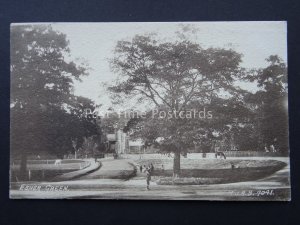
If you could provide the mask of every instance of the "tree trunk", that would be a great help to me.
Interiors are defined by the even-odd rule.
[[[27,180],[28,176],[27,171],[27,154],[24,150],[21,154],[21,158],[20,167],[19,175],[21,180]]]
[[[173,169],[173,178],[179,177],[180,175],[180,152],[175,152],[174,154]]]

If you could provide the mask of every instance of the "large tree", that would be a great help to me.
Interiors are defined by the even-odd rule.
[[[254,119],[255,125],[260,137],[259,142],[261,146],[267,146],[274,145],[277,150],[284,154],[288,154],[288,116],[287,101],[288,103],[287,94],[287,67],[283,60],[276,55],[272,55],[266,59],[269,65],[265,68],[260,69],[248,75],[246,78],[251,81],[257,83],[258,89],[256,93],[247,95],[245,99],[247,103],[254,106],[256,115]]]
[[[145,101],[150,100],[158,110],[170,111],[174,114],[194,108],[193,104],[197,103],[202,108],[221,95],[227,94],[227,98],[235,98],[238,92],[238,88],[234,86],[234,82],[240,75],[240,71],[241,54],[230,49],[212,48],[202,48],[199,44],[189,40],[184,37],[179,40],[171,41],[161,41],[157,39],[155,35],[136,35],[131,41],[119,41],[115,49],[115,56],[111,61],[112,67],[120,76],[114,85],[110,86],[109,90],[118,95],[127,97],[138,96],[140,101]],[[172,117],[171,119],[165,120],[156,120],[148,123],[148,126],[155,126],[157,130],[157,134],[152,134],[160,137],[160,147],[164,150],[170,151],[174,153],[174,176],[180,175],[180,154],[186,152],[188,146],[191,142],[190,138],[191,127],[187,127],[187,123],[186,119]],[[201,120],[201,124],[209,122]]]
[[[37,154],[43,151],[49,152],[50,154],[61,155],[68,151],[72,151],[72,140],[83,136],[84,134],[95,133],[95,127],[90,125],[84,118],[80,118],[78,110],[87,101],[76,97],[73,93],[73,80],[80,80],[80,77],[87,74],[85,65],[77,64],[70,60],[70,56],[69,43],[65,34],[53,30],[51,26],[43,25],[13,25],[11,28],[11,130],[11,152],[13,157],[21,155],[21,170],[24,174],[26,170],[26,159],[28,154]],[[88,102],[89,107],[94,103]]]

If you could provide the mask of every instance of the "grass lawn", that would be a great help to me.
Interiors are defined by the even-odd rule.
[[[246,181],[255,180],[266,177],[272,174],[286,166],[286,163],[275,160],[261,160],[235,159],[195,159],[181,158],[181,177],[174,180],[172,177],[173,158],[164,158],[160,159],[157,158],[153,159],[146,159],[136,160],[135,163],[148,166],[151,162],[154,166],[154,171],[153,173],[154,179],[157,178],[157,183],[160,184],[204,184],[227,183]],[[161,168],[163,164],[164,169]]]
[[[51,179],[56,176],[61,174],[78,170],[83,169],[90,165],[90,162],[85,161],[81,160],[67,159],[61,161],[61,164],[55,165],[55,160],[28,160],[27,165],[28,175],[28,179],[33,180],[41,181],[42,180],[47,180]],[[18,180],[19,174],[19,170],[20,166],[19,161],[17,161],[12,165],[11,166],[11,177],[12,181]],[[30,170],[30,174],[29,176],[29,172]]]

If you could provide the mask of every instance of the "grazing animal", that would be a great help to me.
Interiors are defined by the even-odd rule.
[[[216,159],[219,155],[221,159],[223,157],[225,160],[226,158],[226,157],[224,153],[220,151],[219,151],[215,153],[215,157]]]
[[[61,165],[62,161],[61,159],[57,159],[57,161],[56,159],[54,165]]]

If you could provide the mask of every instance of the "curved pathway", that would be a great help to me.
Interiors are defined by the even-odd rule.
[[[79,178],[80,180],[93,179],[128,179],[135,175],[135,170],[134,166],[127,161],[126,160],[118,159],[105,159],[100,161],[102,165],[101,168],[93,172],[86,175],[82,176]]]

